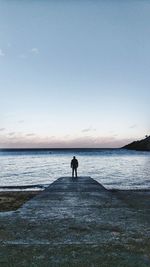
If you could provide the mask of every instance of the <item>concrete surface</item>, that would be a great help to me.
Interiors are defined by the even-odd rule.
[[[14,212],[0,212],[0,267],[31,267],[35,266],[42,267],[71,267],[75,266],[80,267],[106,267],[143,267],[150,266],[150,229],[149,202],[147,201],[144,206],[136,205],[132,206],[132,198],[126,202],[121,193],[107,191],[104,187],[90,177],[79,177],[78,179],[69,177],[61,177],[45,190],[29,201],[24,204],[20,209]],[[148,191],[146,199],[150,196]],[[133,200],[136,202],[134,193]]]

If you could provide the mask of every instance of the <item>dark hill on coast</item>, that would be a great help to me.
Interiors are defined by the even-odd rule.
[[[150,136],[146,136],[146,138],[141,140],[135,141],[123,147],[125,149],[135,150],[144,151],[150,151]]]

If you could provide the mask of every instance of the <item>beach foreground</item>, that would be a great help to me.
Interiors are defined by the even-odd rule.
[[[0,193],[0,212],[11,211],[17,210],[19,208],[27,201],[31,199],[31,198],[35,196],[40,192],[38,191],[14,191],[16,192],[10,191],[3,191],[1,192]]]
[[[108,191],[101,185],[89,177],[82,177],[75,179],[65,177],[59,179],[49,186],[45,191],[41,192],[24,204],[17,211],[4,212],[0,212],[0,267],[19,266],[46,266],[61,266],[65,267],[76,266],[83,267],[94,266],[137,267],[141,267],[150,266],[150,258],[149,254],[150,248],[150,209],[149,205],[150,195],[150,191]]]

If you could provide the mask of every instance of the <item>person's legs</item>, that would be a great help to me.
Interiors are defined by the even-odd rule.
[[[75,168],[75,175],[77,179],[77,168]]]
[[[72,168],[72,177],[74,177],[74,168]]]

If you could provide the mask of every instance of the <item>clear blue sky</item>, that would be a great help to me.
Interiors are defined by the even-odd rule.
[[[150,93],[150,1],[127,0],[75,1],[21,0],[0,0],[0,147],[118,147],[135,139],[142,138],[150,132],[150,111],[149,107]]]

